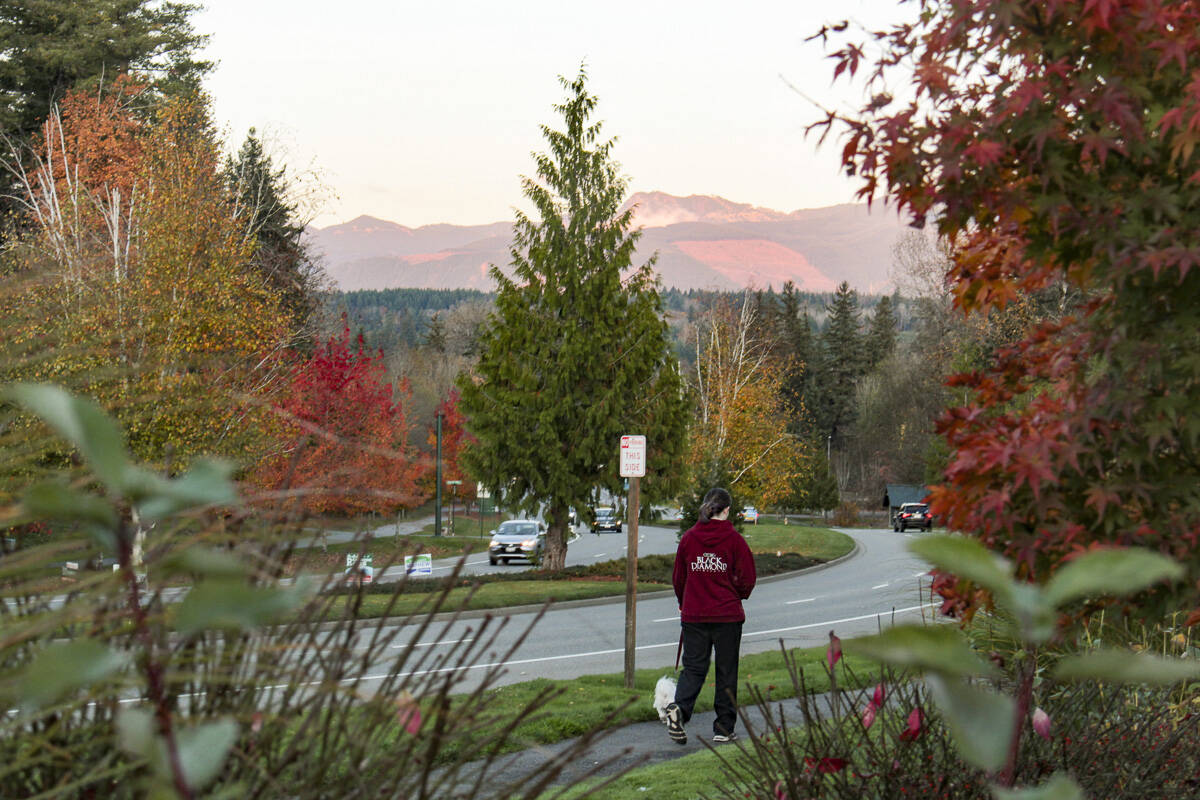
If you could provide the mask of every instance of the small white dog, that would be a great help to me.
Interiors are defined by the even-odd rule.
[[[657,711],[660,721],[666,723],[666,710],[667,706],[675,701],[676,681],[672,678],[668,676],[663,676],[657,682],[655,688],[653,702],[653,706]]]

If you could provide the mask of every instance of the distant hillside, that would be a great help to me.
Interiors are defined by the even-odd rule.
[[[779,287],[791,279],[803,291],[828,292],[844,279],[863,292],[887,292],[892,247],[904,228],[893,212],[880,208],[869,214],[865,206],[848,204],[786,213],[702,195],[681,197],[655,192],[634,194],[625,205],[635,207],[635,221],[645,229],[637,253],[638,264],[658,252],[657,268],[666,287],[727,290],[748,287]],[[398,288],[465,288],[489,291],[495,287],[487,272],[490,264],[508,265],[511,223],[503,222],[475,226],[433,225],[413,228],[363,215],[347,223],[309,231],[310,241],[325,257],[326,271],[342,290]]]

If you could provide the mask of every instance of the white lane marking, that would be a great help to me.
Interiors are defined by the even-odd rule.
[[[819,627],[876,618],[893,614],[899,614],[939,605],[941,603],[930,602],[915,606],[874,613],[847,618],[767,630],[743,633],[743,637],[759,635],[767,635]]]
[[[607,554],[605,553],[600,553],[593,556],[596,558],[604,557]]]
[[[653,622],[663,622],[676,621],[681,618],[678,616],[669,617],[658,619],[654,619]]]
[[[928,576],[928,572],[919,572],[917,573],[913,573],[913,577],[919,578]]]
[[[874,590],[884,588],[888,586],[887,582],[871,587],[873,591]]]
[[[791,601],[787,601],[788,606],[789,605],[802,603],[813,602],[818,598],[813,598],[808,598]]]
[[[397,673],[395,677],[407,677],[448,672],[511,666],[616,654],[625,652],[624,647],[611,649],[545,657],[513,660],[501,662],[447,667],[431,670]],[[871,619],[894,614],[898,614],[938,605],[940,603],[927,603],[920,605],[897,609],[891,609],[859,616],[775,629],[744,633],[742,637],[761,635],[767,635]],[[678,646],[677,640],[666,643],[636,646],[635,651],[674,647]],[[388,673],[343,679],[341,683],[360,681],[378,680],[388,677]],[[302,685],[313,685],[323,681],[313,681]]]
[[[396,649],[411,647],[426,647],[442,645],[448,645],[474,641],[475,637],[469,637],[455,640],[445,640],[421,643],[413,644],[394,644],[390,646]]]
[[[612,649],[565,655],[461,666],[447,667],[431,670],[398,673],[395,677],[406,677],[476,669],[500,667],[613,654],[625,652],[623,647]],[[898,614],[939,605],[939,603],[931,602],[915,606],[828,621],[768,630],[744,633],[742,637],[761,635],[767,635],[864,620],[891,614]],[[388,673],[341,679],[340,683],[349,683],[359,681],[379,680],[388,677]],[[290,685],[297,686],[309,686],[324,683],[321,679],[297,684],[280,684],[262,687],[266,689],[283,688]],[[646,650],[677,646],[677,641],[659,644],[637,646],[634,650]],[[119,704],[136,703],[144,702],[142,698],[125,698],[117,700]],[[10,716],[18,713],[18,709],[11,709],[6,713]],[[192,692],[178,696],[185,697],[192,696]]]

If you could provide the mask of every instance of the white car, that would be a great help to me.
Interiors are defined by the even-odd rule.
[[[492,533],[489,545],[489,564],[494,565],[500,562],[506,563],[515,558],[521,558],[536,564],[540,559],[545,545],[546,527],[544,523],[533,520],[509,520],[501,523]]]
[[[746,505],[740,513],[740,517],[743,521],[755,524],[757,524],[759,513],[755,507]]]

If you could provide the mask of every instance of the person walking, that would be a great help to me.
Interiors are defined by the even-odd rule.
[[[742,630],[745,616],[741,602],[749,597],[756,583],[756,572],[752,554],[746,542],[728,520],[732,499],[724,488],[713,488],[706,493],[699,511],[699,521],[683,535],[678,546],[673,573],[673,584],[681,611],[682,672],[676,688],[675,701],[666,707],[668,735],[678,744],[687,744],[687,735],[684,727],[691,718],[695,703],[707,676],[711,655],[715,652],[715,702],[716,718],[713,729],[713,743],[733,742],[736,738],[738,665]]]

